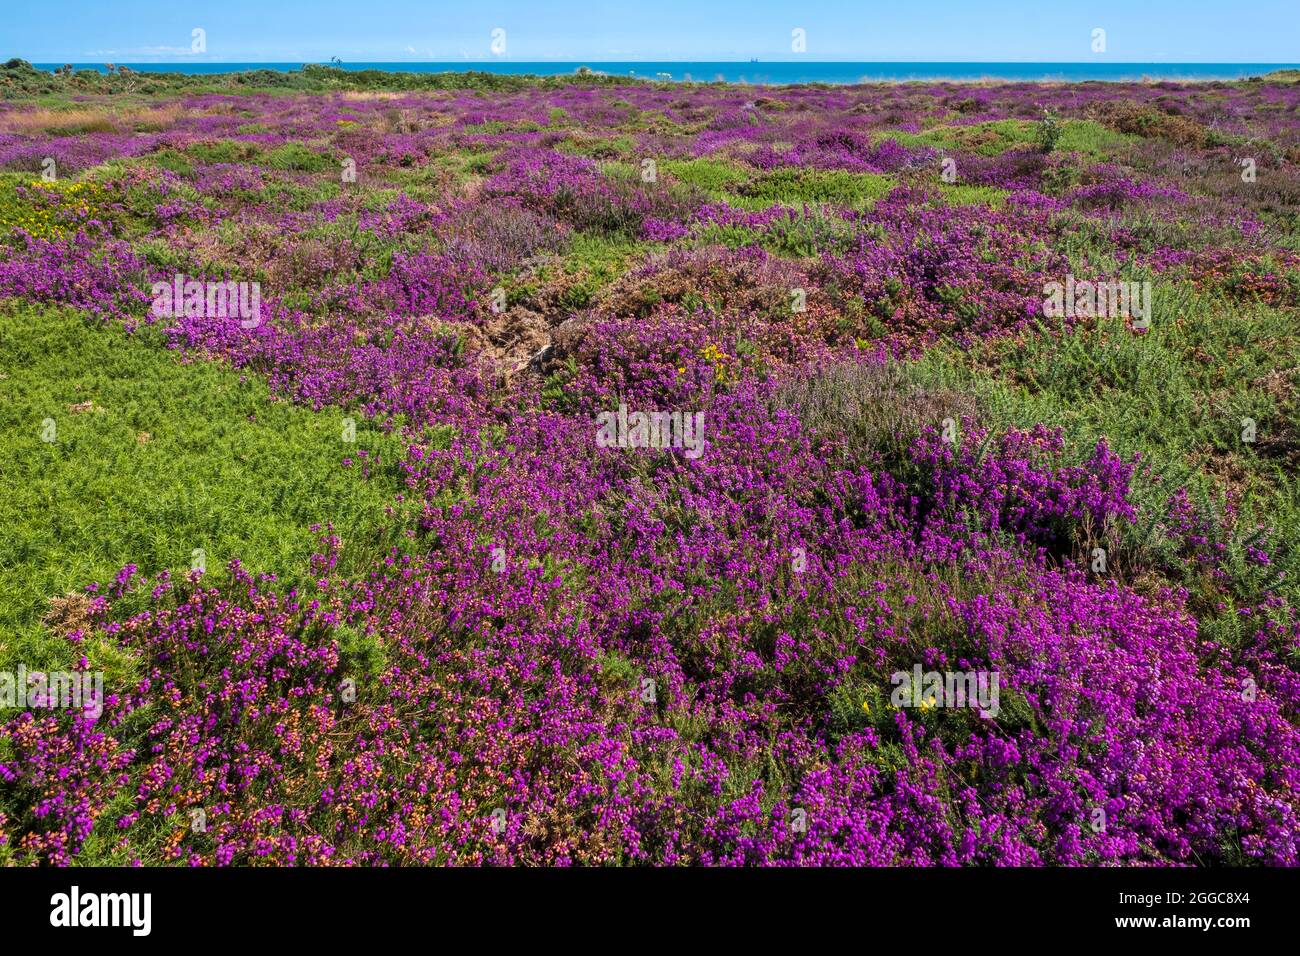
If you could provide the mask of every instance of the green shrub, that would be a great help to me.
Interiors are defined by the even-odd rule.
[[[0,526],[0,633],[15,639],[0,656],[25,648],[34,662],[51,652],[40,626],[50,599],[111,578],[128,562],[145,574],[189,572],[196,548],[203,551],[208,572],[217,576],[232,557],[256,572],[274,572],[286,588],[311,580],[308,558],[320,544],[312,524],[332,524],[345,543],[340,566],[361,568],[376,548],[387,547],[385,508],[401,483],[396,471],[402,443],[357,417],[356,444],[343,442],[342,410],[314,412],[286,401],[273,401],[264,382],[215,362],[184,363],[166,347],[163,332],[149,325],[133,336],[116,327],[90,324],[76,313],[19,306],[0,311]],[[341,462],[363,450],[382,458],[369,481]]]

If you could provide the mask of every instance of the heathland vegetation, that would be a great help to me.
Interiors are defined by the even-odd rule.
[[[1231,864],[1300,862],[1300,479],[1300,87],[1285,76],[1236,83],[924,84],[782,87],[346,72],[326,67],[224,76],[39,71],[10,60],[0,80],[0,672],[102,671],[104,699],[79,710],[38,700],[0,710],[0,863]],[[256,307],[212,306],[227,283],[256,284]],[[971,695],[930,694],[928,675],[967,675]]]

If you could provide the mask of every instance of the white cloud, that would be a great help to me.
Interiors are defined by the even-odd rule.
[[[121,50],[108,50],[88,51],[84,55],[89,57],[108,56],[142,56],[146,57],[179,55],[194,56],[194,51],[189,47],[178,47],[162,45],[140,47]]]

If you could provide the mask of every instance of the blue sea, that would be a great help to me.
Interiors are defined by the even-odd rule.
[[[950,80],[1055,81],[1235,80],[1283,69],[1300,69],[1297,64],[1267,63],[970,62],[844,62],[782,61],[657,62],[647,61],[603,62],[520,62],[504,60],[464,61],[446,62],[342,62],[342,69],[427,73],[472,70],[511,75],[568,75],[583,66],[600,73],[660,80],[768,84],[820,83],[837,84],[883,81]],[[191,61],[174,63],[120,63],[140,72],[176,72],[188,74],[212,74],[262,69],[284,71],[302,68],[300,63],[253,62],[231,63]],[[73,64],[74,68],[104,71],[104,64]],[[38,68],[53,70],[63,64],[41,63]]]

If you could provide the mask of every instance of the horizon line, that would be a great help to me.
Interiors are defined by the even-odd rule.
[[[959,60],[902,59],[892,60],[864,60],[837,58],[817,60],[801,58],[797,59],[725,58],[704,60],[660,59],[643,57],[616,59],[575,58],[559,57],[535,59],[519,59],[499,57],[468,59],[370,59],[340,60],[343,65],[350,63],[418,64],[425,63],[508,64],[555,63],[713,63],[752,63],[809,64],[832,63],[857,64],[919,64],[998,65],[1003,64],[1092,66],[1115,65],[1206,66],[1241,65],[1300,66],[1300,61],[1225,60],[1131,60],[1109,59],[1104,61],[1088,60],[975,59]],[[153,65],[188,65],[192,64],[233,65],[270,63],[283,64],[301,63],[316,65],[332,65],[332,60],[276,59],[201,59],[192,57],[180,60],[147,60],[124,61]],[[99,60],[71,60],[56,57],[66,63],[99,63]],[[53,60],[28,60],[32,65],[53,63]]]

